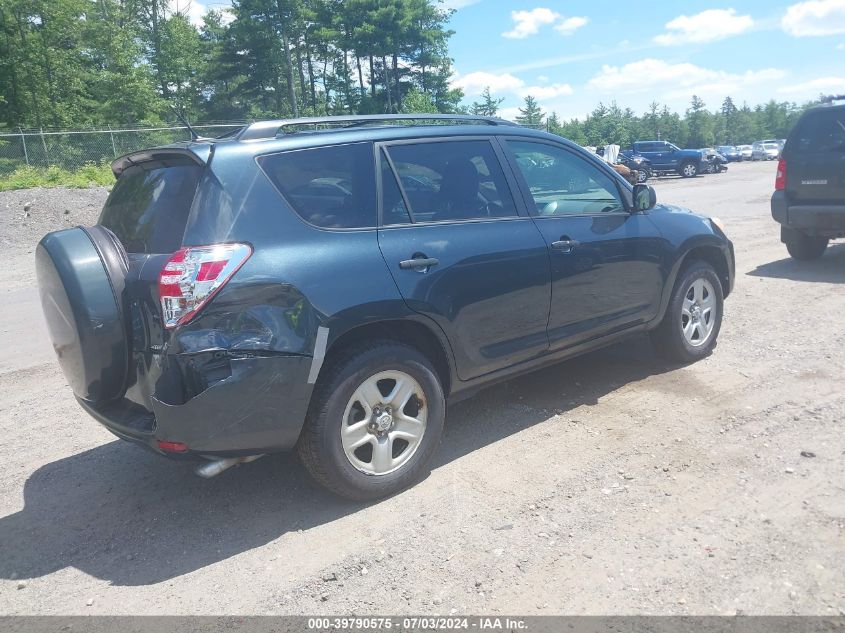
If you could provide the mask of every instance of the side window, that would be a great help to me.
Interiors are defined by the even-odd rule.
[[[527,141],[508,140],[507,144],[516,157],[516,161],[530,190],[534,203],[533,214],[543,216],[623,212],[627,210],[614,181],[595,166],[566,150],[551,145]]]
[[[639,151],[650,152],[656,151],[658,148],[652,143],[641,143],[637,145]]]
[[[517,216],[516,207],[497,157],[489,141],[479,140],[457,140],[395,145],[387,148],[410,206],[410,212],[415,222],[442,221]]]
[[[403,198],[394,173],[390,166],[385,153],[382,151],[381,156],[382,200],[383,224],[386,225],[410,223],[411,219]]]
[[[297,213],[306,221],[319,227],[332,228],[352,228],[373,227],[377,226],[377,211],[374,163],[371,143],[352,144],[291,151],[261,157],[258,162],[261,168]]]

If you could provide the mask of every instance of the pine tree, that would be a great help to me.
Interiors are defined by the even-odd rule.
[[[470,111],[473,115],[495,117],[498,113],[499,107],[504,100],[504,98],[493,98],[489,86],[486,86],[481,94],[481,102],[474,102],[470,107]]]
[[[544,121],[545,115],[535,98],[528,94],[525,98],[524,107],[518,109],[520,113],[516,118],[516,122],[522,125],[530,127],[540,127],[544,125]]]

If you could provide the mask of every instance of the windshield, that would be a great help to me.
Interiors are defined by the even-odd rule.
[[[101,214],[99,223],[112,230],[129,253],[172,253],[181,247],[189,213],[203,168],[187,158],[168,159],[166,166],[159,162],[149,162],[131,166],[125,170],[115,184]]]

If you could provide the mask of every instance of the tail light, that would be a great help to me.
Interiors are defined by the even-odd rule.
[[[246,244],[219,244],[217,245],[188,247],[179,250],[171,256],[161,271],[159,279],[159,292],[165,328],[171,329],[188,322],[203,308],[242,266],[252,254],[252,247]]]
[[[776,176],[775,183],[775,190],[786,190],[787,167],[786,162],[782,157],[778,163]]]

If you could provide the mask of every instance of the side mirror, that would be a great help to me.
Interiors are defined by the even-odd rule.
[[[655,207],[657,202],[657,198],[655,189],[649,185],[641,184],[636,184],[633,189],[633,195],[634,211],[646,211]]]

